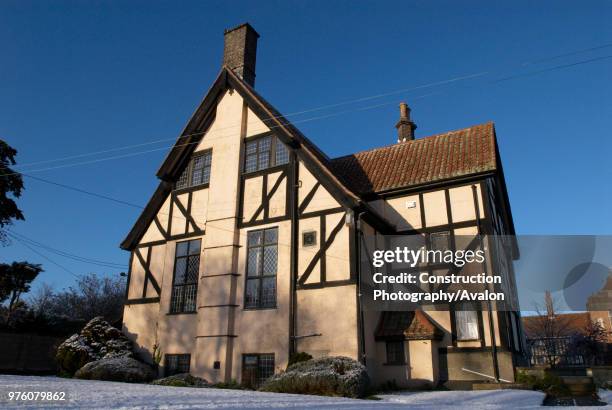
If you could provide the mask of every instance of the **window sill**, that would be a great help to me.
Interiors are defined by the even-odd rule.
[[[278,306],[274,306],[272,307],[244,307],[243,310],[246,311],[252,311],[269,310],[274,310],[278,309]]]
[[[202,184],[189,187],[186,187],[178,189],[173,189],[173,193],[178,195],[179,194],[186,193],[198,190],[203,189],[209,188],[209,183],[204,183],[206,184]]]
[[[197,314],[197,311],[187,311],[185,312],[170,312],[166,314],[169,315],[181,315],[186,314],[188,315]]]
[[[276,165],[272,167],[262,169],[254,171],[247,172],[243,171],[242,175],[246,177],[252,177],[259,176],[264,174],[271,173],[285,169],[289,164],[287,163],[288,164]]]

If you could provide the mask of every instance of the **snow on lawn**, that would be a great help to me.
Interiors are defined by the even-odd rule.
[[[612,407],[612,390],[607,390],[601,389],[599,390],[598,391],[598,395],[601,401],[608,403],[608,407]]]
[[[147,408],[172,409],[216,409],[220,408],[261,409],[279,408],[354,409],[400,409],[404,408],[419,409],[502,409],[506,408],[523,409],[539,407],[543,399],[543,394],[530,391],[507,390],[491,391],[444,391],[409,393],[381,396],[381,401],[323,397],[208,388],[187,388],[68,379],[52,377],[20,376],[0,375],[0,408],[102,408],[143,409]],[[27,392],[66,392],[67,401],[62,402],[17,402],[8,400],[8,393],[16,391]]]
[[[478,410],[476,409],[531,409],[535,407],[540,407],[545,395],[539,392],[520,390],[484,390],[482,391],[440,391],[418,392],[408,392],[396,394],[378,396],[386,403],[408,405],[412,409],[449,409],[453,408]]]

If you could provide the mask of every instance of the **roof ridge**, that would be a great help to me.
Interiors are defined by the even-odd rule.
[[[442,133],[434,134],[419,138],[413,140],[395,143],[378,147],[376,147],[348,154],[333,158],[330,159],[333,163],[334,161],[349,157],[353,157],[359,154],[364,154],[376,151],[403,145],[411,143],[417,141],[422,141],[455,133],[463,131],[472,130],[473,128],[480,127],[488,125],[494,125],[494,121],[491,120],[486,122],[472,125],[467,127],[451,130]]]

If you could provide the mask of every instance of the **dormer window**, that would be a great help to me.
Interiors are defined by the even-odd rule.
[[[287,148],[276,136],[271,135],[267,135],[262,137],[257,137],[246,142],[245,153],[245,161],[244,172],[249,173],[289,163],[289,152]]]
[[[209,184],[210,179],[212,151],[205,151],[207,152],[198,153],[193,156],[189,163],[185,168],[176,183],[175,188],[177,189],[181,189]]]

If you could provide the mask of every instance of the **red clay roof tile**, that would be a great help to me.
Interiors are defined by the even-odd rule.
[[[366,194],[420,185],[489,171],[493,171],[497,168],[494,124],[491,122],[471,127],[361,152],[333,159],[331,165],[334,172],[357,193]]]

